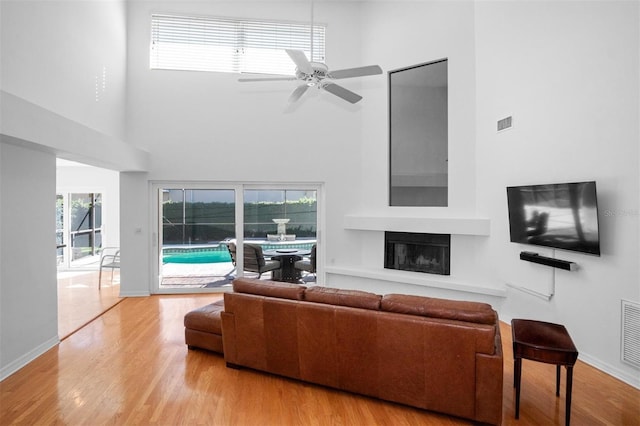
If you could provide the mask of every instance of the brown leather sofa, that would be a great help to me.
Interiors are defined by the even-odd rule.
[[[382,296],[361,291],[336,289],[240,278],[233,281],[234,292],[224,294],[224,310],[221,314],[224,356],[228,366],[250,368],[399,403],[470,419],[478,423],[500,424],[502,419],[503,358],[497,313],[487,304],[393,294]]]

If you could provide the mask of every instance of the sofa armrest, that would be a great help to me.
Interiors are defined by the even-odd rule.
[[[233,313],[225,312],[221,312],[222,328],[222,336],[223,340],[224,356],[226,363],[234,365],[238,363],[236,341],[237,343],[236,333],[235,316]]]
[[[503,357],[500,327],[496,322],[495,352],[494,355],[482,354],[476,354],[476,419],[489,424],[500,425],[502,421],[503,383],[504,362]]]

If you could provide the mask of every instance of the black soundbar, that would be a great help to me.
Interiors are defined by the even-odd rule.
[[[573,262],[542,256],[537,253],[533,252],[524,251],[520,253],[520,259],[531,262],[553,267],[562,269],[572,271],[577,269],[577,264]]]

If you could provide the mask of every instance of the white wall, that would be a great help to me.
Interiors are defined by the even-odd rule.
[[[499,310],[503,320],[522,316],[566,324],[581,353],[581,358],[639,387],[638,371],[620,361],[620,299],[640,300],[638,269],[638,183],[639,17],[638,2],[527,2],[480,1],[476,2],[374,2],[365,6],[363,14],[363,62],[379,61],[385,71],[445,57],[449,57],[450,193],[451,202],[448,208],[399,209],[387,207],[387,99],[384,87],[369,99],[363,110],[363,201],[357,214],[395,217],[474,216],[490,218],[491,229],[489,237],[452,237],[452,276],[438,281],[506,288],[506,298],[488,298]],[[519,261],[519,252],[530,248],[509,243],[505,186],[516,184],[573,181],[596,180],[598,185],[603,256],[595,257],[558,251],[555,256],[579,263],[579,272],[566,272]],[[383,292],[391,290],[458,298],[483,299],[480,295],[349,277],[335,277],[334,284]],[[346,231],[361,244],[360,258],[344,256],[339,260],[371,269],[381,267],[383,233],[376,231]],[[555,288],[555,295],[548,301],[506,286],[517,285],[546,294]],[[514,115],[514,128],[500,134],[496,132],[496,120]],[[534,250],[549,255],[551,250]]]
[[[1,62],[1,83],[2,89],[27,101],[103,133],[119,139],[124,138],[124,120],[126,32],[125,1],[24,1],[2,0],[2,28],[1,49],[3,58],[11,58]]]
[[[57,329],[57,298],[55,222],[54,208],[55,204],[55,157],[48,153],[6,143],[0,139],[0,262],[0,381],[47,350],[58,342]]]
[[[145,170],[147,163],[146,153],[130,146],[123,141],[125,132],[126,44],[126,9],[124,0],[84,1],[29,1],[3,0],[0,5],[0,113],[4,119],[0,121],[0,133],[26,146],[44,147],[61,157],[115,170]]]
[[[153,245],[151,236],[154,231],[150,226],[150,216],[149,207],[151,203],[150,190],[147,173],[142,172],[125,172],[120,174],[120,208],[121,225],[120,229],[121,257],[120,296],[127,297],[147,296],[150,292],[150,272],[151,254],[156,249]]]
[[[477,192],[479,213],[492,219],[492,235],[484,248],[481,264],[486,265],[484,273],[498,281],[548,294],[555,290],[555,295],[548,301],[511,288],[501,310],[502,318],[527,317],[565,324],[584,359],[639,386],[638,371],[620,361],[620,299],[640,302],[640,288],[638,272],[638,177],[639,51],[638,2],[516,2],[479,2],[476,7],[477,129]],[[594,179],[597,183],[602,256],[597,257],[556,250],[555,257],[576,262],[581,268],[574,273],[519,261],[519,251],[528,250],[554,256],[551,250],[509,243],[505,186],[511,185],[578,181]],[[497,134],[495,121],[513,114],[514,129]]]
[[[384,82],[372,84],[373,93],[363,106],[362,169],[361,205],[351,206],[349,213],[387,217],[476,217],[475,193],[475,98],[474,3],[470,1],[447,2],[378,1],[364,4],[362,12],[363,63],[379,63],[385,72],[444,58],[448,58],[448,159],[449,207],[388,207],[389,144],[387,75]],[[452,235],[451,276],[436,276],[424,274],[424,285],[433,282],[454,282],[464,285],[495,286],[484,277],[476,277],[476,246],[486,238]],[[383,231],[343,231],[344,237],[359,243],[359,249],[340,256],[340,267],[363,267],[368,270],[383,271]],[[435,290],[417,286],[403,285],[401,289],[423,294]],[[452,298],[479,298],[470,294],[448,293]],[[401,287],[387,281],[386,292],[397,291]],[[334,277],[335,282],[343,283],[344,278]],[[371,283],[372,289],[385,284]],[[423,229],[415,229],[415,232],[431,232]]]
[[[473,1],[440,2],[390,1],[377,1],[363,5],[362,17],[363,27],[363,63],[378,62],[385,72],[448,57],[449,123],[449,207],[424,209],[388,208],[388,89],[386,79],[375,86],[375,96],[371,96],[363,107],[364,112],[363,139],[364,208],[368,211],[375,210],[380,213],[407,214],[464,214],[475,211],[475,191],[468,181],[474,177],[475,166],[474,121],[475,78],[474,47],[474,6]]]

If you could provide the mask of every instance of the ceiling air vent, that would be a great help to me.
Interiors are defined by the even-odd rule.
[[[622,317],[621,356],[623,361],[640,368],[640,304],[624,300],[622,300]]]
[[[506,130],[512,127],[512,115],[497,121],[497,130],[498,132]]]

